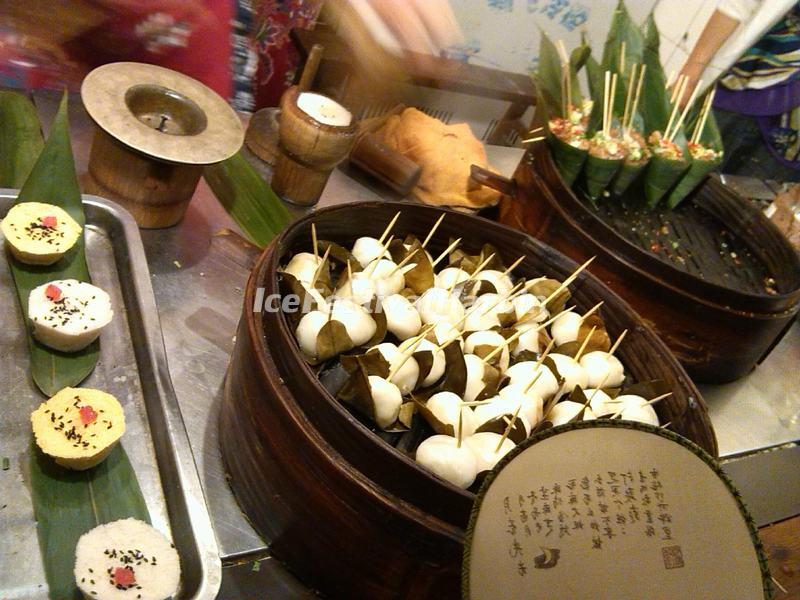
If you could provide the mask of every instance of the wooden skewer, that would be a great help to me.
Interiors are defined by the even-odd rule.
[[[687,78],[682,78],[678,86],[677,93],[677,99],[673,101],[673,105],[667,125],[663,133],[664,139],[668,139],[668,135],[672,127],[672,125],[680,110],[680,100],[683,96]]]
[[[691,141],[695,144],[699,143],[699,141],[702,135],[708,115],[712,107],[713,101],[715,94],[715,87],[707,96],[701,114],[698,119],[694,134]]]
[[[475,401],[467,402],[463,402],[460,406],[464,407],[468,407],[479,406],[491,403],[494,400],[490,399],[486,399],[488,400]]]
[[[675,77],[676,73],[675,69],[671,70],[669,75],[666,81],[665,88],[665,89],[669,89],[673,82],[673,78]]]
[[[463,407],[460,405],[459,410],[458,430],[457,433],[457,448],[461,448],[462,438],[462,433],[463,429],[462,424]]]
[[[402,211],[398,211],[388,225],[378,240],[379,243],[383,243],[384,240],[394,226]]]
[[[546,139],[546,136],[537,136],[535,137],[529,138],[522,140],[522,144],[523,142],[524,144],[538,142]]]
[[[683,82],[685,75],[679,74],[672,91],[670,98],[670,104],[674,105],[679,94],[681,86]]]
[[[637,84],[637,88],[632,107],[629,117],[628,129],[630,129],[632,125],[633,119],[638,107],[639,100],[641,95],[642,87],[644,81],[644,77],[646,70],[647,64],[642,64],[639,72],[639,76]]]
[[[648,401],[641,406],[655,404],[655,403],[672,395],[672,392],[668,392],[668,393],[658,396]],[[609,418],[612,419],[619,418],[623,411],[624,413],[624,408],[618,411],[613,415]]]
[[[349,284],[351,296],[355,295],[354,294],[353,282],[353,278],[351,266],[350,262],[348,259],[347,264],[348,282]]]
[[[563,70],[565,73],[566,84],[567,94],[567,114],[566,116],[569,120],[572,109],[573,105],[572,99],[571,76],[568,59],[563,66]]]
[[[671,427],[672,421],[670,421],[665,424],[660,426],[660,428],[665,429],[667,429],[670,425]]]
[[[630,107],[633,97],[637,68],[637,64],[632,64],[627,94],[625,102],[622,120],[622,129],[624,134],[626,129]]]
[[[536,332],[540,331],[548,326],[561,316],[562,314],[569,313],[575,310],[574,306],[566,309],[557,315],[550,318],[536,327]],[[515,326],[519,326],[520,321],[515,322]],[[524,317],[527,315],[523,315],[523,319]]]
[[[614,353],[618,348],[625,337],[627,335],[628,331],[626,328],[620,335],[610,349],[608,353],[609,355],[613,355]]]
[[[369,265],[367,269],[364,273],[367,278],[371,278],[377,266],[382,259],[391,243],[394,239],[394,236],[392,234],[386,242],[382,247],[380,252],[377,258]]]
[[[562,77],[565,82],[566,96],[565,117],[569,118],[569,112],[572,106],[571,79],[569,56],[568,55],[563,40],[559,39],[556,44],[558,52],[559,52],[562,64]]]
[[[538,380],[541,376],[543,371],[539,371],[537,374],[531,381],[523,390],[523,394],[527,394],[528,392]]]
[[[576,362],[580,360],[580,358],[583,354],[586,349],[591,338],[594,334],[596,330],[596,326],[593,326],[581,345],[578,350],[574,358]]]
[[[312,223],[311,227],[312,239],[313,251],[315,259],[319,260],[318,247],[318,243],[316,227],[315,223]]]
[[[314,275],[311,282],[310,287],[314,288],[315,284],[325,265],[329,255],[331,247],[329,246],[326,250],[320,263],[315,271]]]
[[[603,305],[604,301],[600,301],[593,307],[588,311],[581,317],[581,322],[582,322],[587,319],[587,318],[593,314]]]
[[[423,340],[426,332],[419,334],[411,339],[415,340],[404,350],[400,352],[403,356],[402,361],[391,367],[387,376],[386,380],[390,381],[411,357],[416,349]]]
[[[529,134],[533,134],[539,132],[539,131],[543,131],[544,127],[540,126],[532,129],[527,133]]]
[[[447,213],[443,213],[436,222],[431,229],[424,241],[422,242],[421,246],[424,250],[438,228],[445,217]]]
[[[497,347],[488,354],[481,359],[482,362],[486,364],[495,356],[514,341],[524,334],[528,330],[518,330],[512,335],[505,339],[505,341],[497,346]]]
[[[610,92],[610,72],[605,70],[604,79],[603,117],[602,128],[603,134],[607,136],[608,122],[608,100]]]
[[[591,404],[591,402],[596,394],[601,390],[606,383],[609,377],[610,377],[610,373],[607,373],[605,377],[601,380],[600,384],[596,387],[589,398],[589,404]]]
[[[413,252],[409,253],[406,257],[389,272],[386,277],[392,276],[396,271],[400,269],[408,263],[418,252],[422,250],[422,248],[416,248]]]
[[[504,276],[508,275],[525,259],[525,255],[521,255],[513,264],[503,271],[502,275]]]
[[[621,43],[620,54],[619,69],[619,73],[624,74],[625,70],[626,46],[626,42],[623,40]]]
[[[469,281],[474,279],[479,273],[481,273],[496,255],[497,254],[493,253],[479,264],[477,268],[472,272],[469,278],[464,281]]]
[[[779,581],[772,576],[771,575],[771,579],[776,586],[780,589],[782,593],[787,594],[788,594],[788,590],[778,582]]]
[[[454,278],[453,282],[448,289],[451,293],[459,283],[466,283],[475,279],[478,274],[483,271],[490,261],[497,255],[493,253],[477,266],[477,268],[471,273],[467,279],[459,282],[458,277]]]
[[[711,94],[708,94],[704,99],[700,112],[696,121],[695,126],[690,139],[690,143],[696,144],[699,138],[700,129],[701,122],[706,110],[708,103],[709,98]]]
[[[534,369],[537,369],[542,366],[543,362],[553,348],[555,344],[555,340],[551,339],[544,351],[540,356],[534,366]]]
[[[508,424],[503,435],[500,440],[495,450],[495,453],[499,452],[500,449],[505,441],[508,437],[515,424],[522,406],[520,402],[517,408],[512,419]]]
[[[609,103],[609,122],[607,135],[611,135],[611,129],[613,122],[616,91],[618,80],[618,75],[616,72],[612,74],[611,83],[611,91]]]
[[[483,314],[487,314],[489,311],[494,310],[498,306],[504,302],[512,300],[520,294],[525,292],[522,288],[526,285],[525,284],[524,280],[514,285],[507,293],[502,295],[490,306],[483,311]]]
[[[545,307],[547,303],[552,300],[574,281],[580,273],[590,265],[597,257],[593,256],[582,265],[574,272],[542,302]]]
[[[681,127],[690,108],[693,104],[696,98],[698,91],[702,85],[704,81],[700,80],[697,85],[692,92],[689,99],[685,105],[679,119],[673,128],[670,134],[669,141],[673,139]]]
[[[434,267],[459,245],[462,239],[463,238],[458,238],[446,249],[432,262],[432,266]]]

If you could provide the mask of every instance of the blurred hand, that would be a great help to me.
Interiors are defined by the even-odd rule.
[[[404,79],[403,72],[410,68],[425,72],[442,70],[442,64],[431,57],[439,57],[447,47],[458,43],[463,39],[448,0],[331,0],[326,6],[338,14],[337,23],[339,33],[348,44],[363,75],[382,85]]]
[[[381,20],[384,26],[393,34],[402,50],[437,56],[446,48],[460,42],[462,38],[460,30],[448,0],[366,0]]]

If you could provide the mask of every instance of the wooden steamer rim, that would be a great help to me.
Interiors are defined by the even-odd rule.
[[[598,420],[572,423],[542,431],[511,450],[487,476],[476,498],[465,537],[462,582],[462,598],[581,598],[598,597],[598,590],[606,590],[606,597],[635,598],[664,597],[719,598],[772,598],[773,588],[766,556],[752,518],[732,482],[709,454],[689,440],[670,431],[637,422]],[[557,511],[552,509],[553,534],[534,531],[528,537],[521,519],[521,508],[532,526],[532,498],[526,494],[557,483],[577,482],[588,475],[592,497],[595,489],[594,477],[603,474],[608,513],[617,532],[613,542],[601,536],[607,549],[592,549],[592,537],[602,533],[601,515],[596,513],[601,532],[594,532],[588,525],[559,537]],[[639,498],[639,470],[648,478],[650,469],[657,469],[663,497],[652,501],[656,535],[647,537],[643,518],[635,524],[629,521],[625,535],[613,519],[617,513],[609,489],[610,468],[618,479],[626,470],[634,472],[634,495]],[[668,504],[672,540],[662,541],[656,501]],[[571,511],[566,487],[562,488],[562,505]],[[578,510],[583,510],[583,491],[577,483]],[[471,575],[474,562],[475,573],[486,573],[480,580]],[[513,541],[519,541],[521,556],[510,558],[518,553]],[[526,568],[517,571],[519,558]],[[636,577],[633,569],[641,570],[642,577]],[[543,503],[539,491],[536,507]],[[512,517],[516,530],[508,523]]]
[[[132,149],[153,158],[174,164],[203,165],[212,164],[227,159],[238,151],[244,141],[244,132],[239,118],[230,105],[215,92],[195,79],[163,67],[135,62],[116,62],[99,67],[88,73],[81,86],[81,95],[86,110],[99,127],[115,139]],[[170,96],[181,109],[187,111],[186,124],[177,124],[186,131],[179,133],[167,133],[147,124],[133,112],[140,103],[147,102],[147,94],[154,95],[158,94]]]

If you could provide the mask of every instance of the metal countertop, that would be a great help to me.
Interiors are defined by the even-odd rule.
[[[227,561],[267,549],[265,544],[242,515],[225,480],[218,444],[217,417],[221,399],[222,383],[232,348],[248,273],[246,268],[211,251],[214,233],[224,228],[238,230],[202,180],[183,221],[171,229],[142,231],[172,377],[223,557]],[[754,451],[800,440],[800,330],[796,323],[775,351],[753,374],[733,384],[700,387],[707,401],[723,457],[749,455],[729,464],[731,474],[760,524],[800,512],[800,469],[792,468],[800,463],[797,447],[784,452],[754,455]],[[372,187],[365,177],[335,169],[318,206],[385,198],[387,194]],[[77,172],[86,171],[93,127],[78,98],[73,98],[70,113]],[[510,176],[520,159],[521,149],[492,146],[488,148],[490,163],[502,173]],[[57,106],[57,95],[44,92],[33,95],[45,128],[49,127]],[[766,484],[781,486],[781,494],[773,487],[770,494],[763,494],[765,471],[776,476]],[[305,211],[293,208],[298,215]],[[777,505],[771,498],[780,497]]]

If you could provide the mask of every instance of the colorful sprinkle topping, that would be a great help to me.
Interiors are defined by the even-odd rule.
[[[82,424],[85,426],[90,424],[97,420],[99,414],[89,405],[83,405],[79,411]]]
[[[45,216],[40,218],[40,220],[43,226],[49,229],[56,229],[58,222],[56,216]]]
[[[45,294],[47,298],[54,302],[56,302],[60,300],[62,296],[62,290],[56,285],[51,284],[46,287]]]

